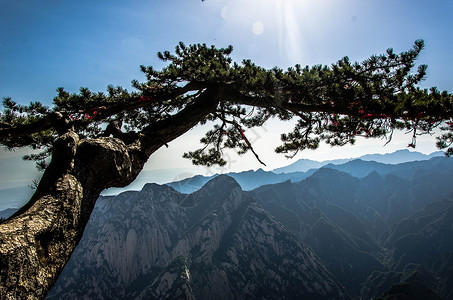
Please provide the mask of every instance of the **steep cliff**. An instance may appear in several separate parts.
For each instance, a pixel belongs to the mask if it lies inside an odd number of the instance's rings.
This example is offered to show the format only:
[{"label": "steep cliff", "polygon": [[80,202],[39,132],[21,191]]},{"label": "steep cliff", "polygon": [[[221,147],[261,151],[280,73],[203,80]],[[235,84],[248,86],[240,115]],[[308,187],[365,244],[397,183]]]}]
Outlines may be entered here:
[{"label": "steep cliff", "polygon": [[139,192],[127,192],[115,197],[103,197],[99,200],[82,240],[47,299],[175,299],[264,299],[347,299],[348,295],[316,255],[291,233],[273,218],[229,176],[218,176],[195,193],[188,195],[180,194],[170,187],[148,184]]}]

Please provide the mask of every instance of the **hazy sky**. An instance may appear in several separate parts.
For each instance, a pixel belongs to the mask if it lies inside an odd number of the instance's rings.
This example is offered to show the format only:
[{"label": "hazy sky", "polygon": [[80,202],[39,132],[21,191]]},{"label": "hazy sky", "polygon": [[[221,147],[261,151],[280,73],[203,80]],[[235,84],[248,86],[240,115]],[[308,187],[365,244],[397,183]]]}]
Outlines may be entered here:
[{"label": "hazy sky", "polygon": [[[94,91],[104,91],[108,83],[129,88],[132,79],[145,80],[139,70],[140,64],[162,67],[163,63],[156,58],[156,51],[172,50],[180,40],[186,43],[204,43],[221,47],[233,45],[233,59],[237,61],[247,58],[264,67],[278,66],[284,68],[298,63],[302,65],[330,64],[347,55],[352,60],[362,60],[373,54],[380,54],[391,46],[397,52],[409,49],[415,40],[421,38],[425,40],[426,47],[418,63],[428,64],[428,79],[421,85],[425,87],[436,86],[442,90],[453,91],[453,33],[453,1],[383,0],[207,0],[126,1],[122,0],[74,1],[52,0],[0,0],[0,97],[9,96],[21,103],[38,100],[50,106],[57,87],[62,87],[71,92],[76,92],[81,87],[87,87]],[[366,153],[383,153],[405,148],[410,142],[412,136],[403,133],[394,137],[394,141],[384,148],[385,140],[361,141],[354,147],[335,148],[323,147],[316,151],[301,152],[296,158],[309,158],[318,160],[359,156]],[[151,157],[146,169],[189,168],[191,163],[180,157],[185,150],[194,149],[205,128],[196,128]],[[292,163],[284,157],[273,153],[283,129],[290,130],[288,124],[270,123],[247,134],[269,170]],[[239,158],[231,155],[226,169],[213,171],[238,171],[262,167],[251,154]],[[435,151],[433,139],[419,138],[416,150],[427,153]],[[0,159],[17,155],[0,150]],[[8,170],[1,169],[3,176]],[[200,167],[199,172],[207,172]]]}]

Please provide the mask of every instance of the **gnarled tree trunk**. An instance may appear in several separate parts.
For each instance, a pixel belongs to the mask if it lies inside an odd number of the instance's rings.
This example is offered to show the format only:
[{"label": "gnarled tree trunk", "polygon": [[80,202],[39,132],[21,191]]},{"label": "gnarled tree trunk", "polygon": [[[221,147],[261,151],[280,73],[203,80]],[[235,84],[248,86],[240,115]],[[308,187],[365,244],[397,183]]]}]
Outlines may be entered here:
[{"label": "gnarled tree trunk", "polygon": [[192,104],[173,116],[150,125],[138,133],[130,134],[122,139],[118,137],[104,137],[88,140],[81,140],[75,132],[70,131],[60,136],[55,144],[51,163],[45,172],[35,193],[29,202],[9,219],[0,225],[0,299],[43,299],[48,293],[79,242],[99,194],[107,187],[122,187],[131,183],[139,174],[150,155],[163,145],[186,132],[216,108],[220,98],[219,91],[215,89],[206,89],[196,103]]}]

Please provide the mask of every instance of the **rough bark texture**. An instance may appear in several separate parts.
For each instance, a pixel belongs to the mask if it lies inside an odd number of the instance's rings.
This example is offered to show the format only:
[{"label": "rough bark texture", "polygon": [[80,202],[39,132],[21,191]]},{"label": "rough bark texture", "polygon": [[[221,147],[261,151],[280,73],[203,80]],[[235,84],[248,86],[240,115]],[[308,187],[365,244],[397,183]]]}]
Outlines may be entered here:
[{"label": "rough bark texture", "polygon": [[9,219],[0,225],[0,299],[43,299],[51,288],[80,240],[97,198],[102,190],[109,187],[121,187],[131,183],[138,175],[151,154],[162,146],[189,130],[216,108],[221,97],[217,89],[206,89],[196,103],[188,106],[180,112],[165,120],[151,124],[139,133],[133,133],[122,139],[115,137],[104,137],[88,140],[80,140],[78,135],[71,131],[64,134],[56,141],[51,163],[45,172],[35,193],[28,203]]}]

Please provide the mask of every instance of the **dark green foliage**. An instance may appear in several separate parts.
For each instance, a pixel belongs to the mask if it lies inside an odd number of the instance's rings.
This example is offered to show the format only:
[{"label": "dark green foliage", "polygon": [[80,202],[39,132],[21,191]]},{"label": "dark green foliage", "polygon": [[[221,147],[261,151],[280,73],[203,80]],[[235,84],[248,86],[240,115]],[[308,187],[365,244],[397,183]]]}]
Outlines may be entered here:
[{"label": "dark green foliage", "polygon": [[115,121],[117,131],[125,133],[142,132],[151,125],[168,118],[189,105],[196,103],[206,90],[215,91],[213,96],[220,100],[216,111],[199,119],[201,124],[214,120],[214,126],[201,141],[203,148],[186,153],[184,157],[191,159],[194,164],[210,165],[215,164],[224,165],[226,161],[222,157],[222,149],[235,149],[240,155],[250,150],[261,163],[247,137],[247,129],[262,125],[270,118],[289,120],[294,118],[298,120],[293,131],[281,136],[282,144],[275,151],[292,156],[303,149],[316,149],[322,140],[335,147],[354,142],[357,135],[369,138],[384,137],[390,139],[395,128],[413,131],[413,139],[408,146],[415,147],[417,134],[431,133],[434,128],[439,127],[445,132],[439,138],[437,146],[446,150],[447,155],[453,154],[453,124],[451,120],[453,103],[451,94],[435,90],[420,90],[416,85],[425,77],[427,66],[421,65],[413,72],[416,60],[424,45],[423,41],[417,40],[411,50],[396,54],[389,48],[385,54],[372,56],[364,61],[352,63],[347,56],[330,66],[294,67],[283,70],[278,68],[264,69],[247,60],[239,64],[231,60],[232,47],[222,48],[200,44],[186,46],[181,41],[173,54],[168,51],[158,52],[158,57],[169,64],[159,71],[150,66],[140,66],[146,77],[146,82],[133,81],[134,92],[130,92],[120,87],[109,86],[106,93],[95,93],[86,88],[81,88],[79,93],[69,93],[60,87],[50,109],[37,102],[23,107],[8,98],[4,99],[4,111],[0,116],[0,138],[2,145],[10,149],[27,146],[44,151],[26,158],[40,162],[41,169],[45,167],[45,159],[49,156],[56,137],[68,130],[75,130],[83,139],[112,134],[107,127]]},{"label": "dark green foliage", "polygon": [[[32,124],[48,114],[50,111],[48,108],[37,102],[32,102],[27,106],[19,105],[9,97],[3,98],[3,105],[4,109],[3,113],[0,113],[0,129],[16,127],[23,125]],[[51,140],[52,131],[46,130],[48,131],[39,132],[32,135],[15,138],[7,138],[1,140],[2,145],[11,150],[17,147],[29,146],[33,149],[36,149],[43,145],[49,145],[52,139]]]}]

